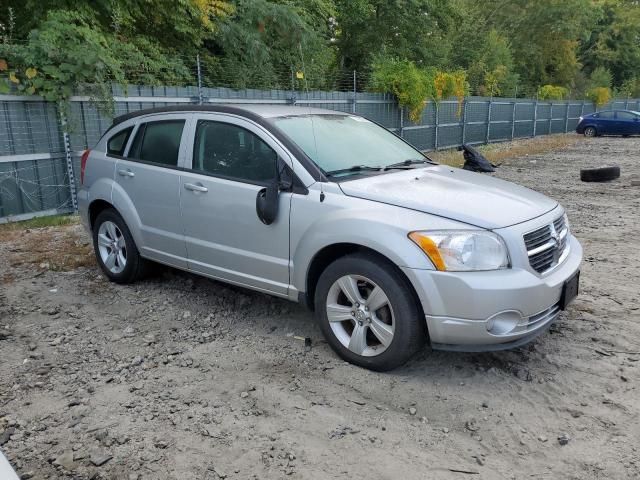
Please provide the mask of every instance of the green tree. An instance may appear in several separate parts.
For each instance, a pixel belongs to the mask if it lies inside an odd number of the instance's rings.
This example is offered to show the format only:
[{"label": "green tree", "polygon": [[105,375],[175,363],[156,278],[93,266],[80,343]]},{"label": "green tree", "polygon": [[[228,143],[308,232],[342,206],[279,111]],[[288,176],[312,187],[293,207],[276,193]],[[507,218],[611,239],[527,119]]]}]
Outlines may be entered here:
[{"label": "green tree", "polygon": [[336,0],[337,10],[337,44],[339,48],[339,66],[346,69],[367,70],[377,55],[383,54],[413,61],[420,67],[430,66],[443,67],[447,66],[450,49],[449,34],[455,23],[456,13],[449,0]]},{"label": "green tree", "polygon": [[600,0],[593,3],[598,13],[598,19],[594,24],[587,39],[582,44],[580,58],[587,72],[591,72],[600,67],[608,69],[611,73],[613,86],[619,86],[627,80],[638,76],[640,61],[640,42],[638,34],[640,30],[640,3],[634,0]]},{"label": "green tree", "polygon": [[[329,43],[327,26],[324,32],[319,32],[304,20],[312,15],[306,10],[302,11],[289,5],[262,0],[237,0],[234,4],[236,12],[221,23],[217,32],[205,45],[210,53],[205,59],[207,67],[205,71],[207,83],[213,86],[222,85],[240,88],[248,87],[289,88],[292,82],[298,89],[327,87],[327,73],[335,60],[335,49]],[[297,72],[304,74],[299,78]]]},{"label": "green tree", "polygon": [[[581,67],[577,57],[580,41],[589,29],[596,17],[591,0],[538,0],[534,2],[527,0],[485,0],[474,19],[474,23],[478,29],[494,28],[509,41],[514,61],[514,68],[528,94],[534,94],[539,84],[552,84],[571,87],[575,76]],[[472,2],[468,0],[465,4]]]}]

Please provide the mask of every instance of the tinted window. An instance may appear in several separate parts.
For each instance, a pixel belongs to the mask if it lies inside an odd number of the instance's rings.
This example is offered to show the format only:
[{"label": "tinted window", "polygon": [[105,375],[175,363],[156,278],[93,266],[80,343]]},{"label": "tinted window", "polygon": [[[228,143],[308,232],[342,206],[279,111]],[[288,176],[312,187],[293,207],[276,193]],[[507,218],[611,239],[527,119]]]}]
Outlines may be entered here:
[{"label": "tinted window", "polygon": [[598,117],[601,119],[613,119],[614,117],[614,112],[610,111],[603,111],[598,114]]},{"label": "tinted window", "polygon": [[130,127],[119,132],[110,138],[107,144],[107,154],[119,155],[121,156],[124,152],[127,142],[133,128],[134,127]]},{"label": "tinted window", "polygon": [[241,127],[225,123],[209,121],[199,121],[196,130],[192,168],[197,171],[242,180],[263,182],[275,178],[277,153],[253,133]]},{"label": "tinted window", "polygon": [[169,166],[177,166],[180,143],[185,120],[169,120],[165,121],[150,122],[139,126],[128,156],[137,159]]},{"label": "tinted window", "polygon": [[622,112],[617,112],[617,119],[622,120],[629,120],[631,121],[638,117],[636,117],[636,115],[630,112],[624,112],[620,111]]}]

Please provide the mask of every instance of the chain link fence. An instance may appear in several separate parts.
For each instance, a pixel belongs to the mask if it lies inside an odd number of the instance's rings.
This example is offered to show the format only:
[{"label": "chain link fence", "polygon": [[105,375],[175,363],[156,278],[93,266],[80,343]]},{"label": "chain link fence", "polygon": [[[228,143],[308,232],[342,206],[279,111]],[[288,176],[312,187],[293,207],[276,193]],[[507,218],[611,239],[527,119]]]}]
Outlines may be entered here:
[{"label": "chain link fence", "polygon": [[[232,75],[224,78],[207,73],[206,68],[197,63],[193,80],[195,86],[113,86],[114,110],[115,116],[146,108],[174,105],[203,104],[284,104],[305,107],[311,106],[358,114],[377,122],[424,151],[456,147],[464,143],[479,144],[574,131],[580,116],[596,111],[593,103],[581,101],[539,101],[531,99],[467,97],[463,101],[451,100],[427,104],[419,122],[412,122],[392,95],[365,91],[368,80],[367,73],[343,72],[336,75],[330,86],[336,90],[309,91],[303,75],[293,71],[279,73],[278,89],[230,88],[231,83],[239,81]],[[43,215],[71,212],[76,208],[75,195],[80,156],[83,150],[94,146],[113,119],[99,111],[89,97],[71,97],[68,119],[63,122],[55,105],[45,102],[41,98],[12,95],[0,95],[0,222],[15,221]],[[603,109],[621,109],[640,110],[640,99],[614,100]]]}]

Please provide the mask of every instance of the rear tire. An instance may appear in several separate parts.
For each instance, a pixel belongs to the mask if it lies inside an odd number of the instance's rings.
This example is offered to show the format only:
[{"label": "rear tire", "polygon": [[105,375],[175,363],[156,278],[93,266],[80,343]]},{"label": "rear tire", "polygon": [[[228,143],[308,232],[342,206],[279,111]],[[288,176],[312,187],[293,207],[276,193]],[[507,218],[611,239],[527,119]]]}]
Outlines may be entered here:
[{"label": "rear tire", "polygon": [[101,269],[110,281],[121,284],[132,283],[141,278],[148,272],[150,263],[141,257],[128,227],[118,212],[113,209],[106,209],[99,213],[94,223],[92,233],[94,249],[97,261]]},{"label": "rear tire", "polygon": [[425,320],[411,286],[398,269],[383,259],[370,254],[353,254],[342,257],[330,264],[320,276],[315,293],[315,309],[317,321],[327,341],[341,358],[356,365],[377,371],[387,371],[404,364],[423,346],[427,337]]},{"label": "rear tire", "polygon": [[586,127],[584,131],[584,136],[587,137],[596,137],[597,135],[597,130],[594,128],[596,127],[588,126],[590,127]]}]

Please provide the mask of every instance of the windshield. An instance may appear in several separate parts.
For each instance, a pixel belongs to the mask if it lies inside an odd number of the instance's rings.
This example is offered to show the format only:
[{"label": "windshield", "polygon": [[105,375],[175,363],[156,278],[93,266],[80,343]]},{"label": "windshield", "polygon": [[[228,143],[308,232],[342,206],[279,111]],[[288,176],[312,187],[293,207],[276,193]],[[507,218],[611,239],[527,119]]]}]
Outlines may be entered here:
[{"label": "windshield", "polygon": [[379,168],[409,160],[425,160],[426,157],[392,133],[372,122],[360,117],[344,115],[334,115],[314,114],[300,116],[280,117],[273,120],[274,124],[292,139],[320,168],[329,173],[335,171],[347,169],[355,166]]}]

